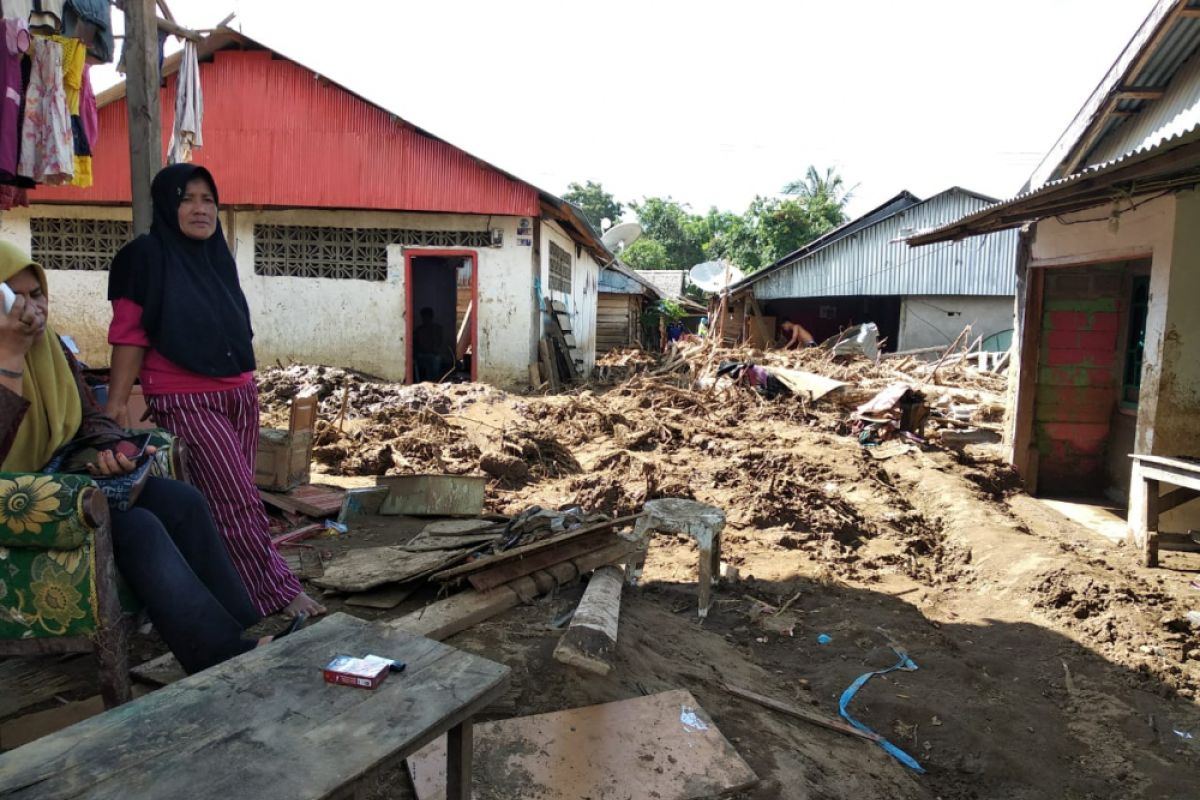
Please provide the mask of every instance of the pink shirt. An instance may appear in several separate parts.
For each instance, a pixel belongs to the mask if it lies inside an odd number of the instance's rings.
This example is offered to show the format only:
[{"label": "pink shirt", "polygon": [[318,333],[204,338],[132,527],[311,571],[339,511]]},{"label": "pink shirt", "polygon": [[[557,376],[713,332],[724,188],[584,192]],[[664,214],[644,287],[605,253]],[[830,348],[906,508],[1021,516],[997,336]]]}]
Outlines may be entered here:
[{"label": "pink shirt", "polygon": [[142,347],[147,351],[143,360],[140,377],[143,394],[156,395],[222,391],[243,386],[254,379],[253,371],[230,377],[208,377],[185,369],[175,364],[151,347],[148,337],[141,324],[142,308],[136,303],[123,297],[113,301],[113,319],[110,325],[108,340],[111,345]]}]

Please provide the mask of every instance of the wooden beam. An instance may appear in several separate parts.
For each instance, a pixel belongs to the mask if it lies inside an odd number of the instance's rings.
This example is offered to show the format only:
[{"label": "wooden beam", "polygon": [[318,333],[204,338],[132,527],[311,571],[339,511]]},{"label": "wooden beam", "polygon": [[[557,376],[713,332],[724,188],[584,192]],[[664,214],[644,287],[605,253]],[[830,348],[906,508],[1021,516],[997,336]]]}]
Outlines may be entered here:
[{"label": "wooden beam", "polygon": [[593,573],[568,630],[561,638],[553,653],[557,661],[601,675],[607,675],[611,670],[618,630],[621,595],[624,582],[624,573],[621,567],[613,565],[599,568]]},{"label": "wooden beam", "polygon": [[196,42],[200,42],[205,37],[199,32],[183,27],[172,21],[160,18],[156,18],[156,24],[158,28],[170,34]]},{"label": "wooden beam", "polygon": [[125,0],[125,27],[127,39],[125,48],[127,105],[130,155],[134,235],[149,232],[153,216],[151,193],[151,182],[162,166],[162,136],[159,85],[158,43],[154,0]]},{"label": "wooden beam", "polygon": [[1196,491],[1185,487],[1180,487],[1160,497],[1158,503],[1158,509],[1160,513],[1164,513],[1181,505],[1195,499],[1200,498],[1200,495]]},{"label": "wooden beam", "polygon": [[1165,95],[1165,89],[1157,88],[1121,87],[1114,93],[1117,98],[1125,100],[1159,100]]}]

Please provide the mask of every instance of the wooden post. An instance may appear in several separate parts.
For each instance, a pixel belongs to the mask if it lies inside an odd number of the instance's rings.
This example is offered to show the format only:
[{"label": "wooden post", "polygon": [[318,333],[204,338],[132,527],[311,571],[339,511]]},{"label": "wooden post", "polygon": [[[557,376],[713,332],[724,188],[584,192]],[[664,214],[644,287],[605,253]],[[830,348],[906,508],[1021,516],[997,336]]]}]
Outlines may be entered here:
[{"label": "wooden post", "polygon": [[553,653],[555,660],[601,675],[607,675],[611,669],[619,621],[621,594],[624,581],[624,571],[618,566],[604,566],[593,573],[568,630],[561,638]]},{"label": "wooden post", "polygon": [[766,350],[770,349],[772,342],[768,337],[766,327],[763,321],[763,316],[761,308],[756,298],[751,290],[748,296],[754,315],[754,320],[757,327],[758,334],[763,344],[761,349]]},{"label": "wooden post", "polygon": [[158,39],[155,0],[125,0],[125,60],[127,72],[126,81],[134,234],[138,235],[149,231],[152,219],[151,181],[162,166],[162,136],[159,88]]},{"label": "wooden post", "polygon": [[473,750],[473,721],[469,719],[450,729],[447,735],[447,745],[446,800],[471,800],[472,794]]}]

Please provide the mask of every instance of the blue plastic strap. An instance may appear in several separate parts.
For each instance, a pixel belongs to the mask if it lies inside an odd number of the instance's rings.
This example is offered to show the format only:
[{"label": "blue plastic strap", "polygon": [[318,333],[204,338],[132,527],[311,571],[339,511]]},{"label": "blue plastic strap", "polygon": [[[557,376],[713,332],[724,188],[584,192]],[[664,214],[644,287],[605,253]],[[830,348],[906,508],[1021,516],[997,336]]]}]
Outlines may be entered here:
[{"label": "blue plastic strap", "polygon": [[892,648],[900,660],[893,667],[867,673],[858,677],[842,694],[839,700],[839,713],[846,721],[858,730],[878,737],[876,741],[886,752],[906,766],[918,773],[924,774],[925,771],[915,759],[879,735],[867,726],[850,716],[847,707],[859,689],[873,677],[898,670],[915,671],[919,668],[902,650]]}]

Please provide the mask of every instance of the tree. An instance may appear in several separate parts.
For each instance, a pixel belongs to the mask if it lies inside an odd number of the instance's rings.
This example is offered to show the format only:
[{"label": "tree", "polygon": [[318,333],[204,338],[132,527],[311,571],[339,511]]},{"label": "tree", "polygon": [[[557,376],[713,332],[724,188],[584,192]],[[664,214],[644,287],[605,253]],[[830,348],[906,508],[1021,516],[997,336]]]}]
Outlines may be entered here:
[{"label": "tree", "polygon": [[619,222],[624,212],[623,204],[616,201],[612,194],[605,192],[601,184],[588,180],[584,186],[574,181],[569,184],[563,198],[579,207],[590,224],[598,231],[602,230],[602,220],[606,218],[613,224]]},{"label": "tree", "polygon": [[653,239],[642,237],[635,241],[621,253],[621,261],[634,269],[643,270],[666,270],[674,268],[663,244]]},{"label": "tree", "polygon": [[694,225],[694,216],[688,211],[686,206],[670,198],[651,197],[643,199],[642,203],[630,202],[630,208],[634,210],[643,229],[643,236],[635,245],[646,239],[659,243],[665,251],[667,266],[652,268],[669,269],[687,269],[704,259],[703,241],[696,239],[700,233]]},{"label": "tree", "polygon": [[785,185],[782,191],[784,195],[797,196],[805,200],[826,202],[839,206],[844,207],[853,194],[853,188],[846,189],[842,178],[833,167],[827,167],[823,176],[817,170],[815,166],[809,165],[803,179],[792,181]]}]

